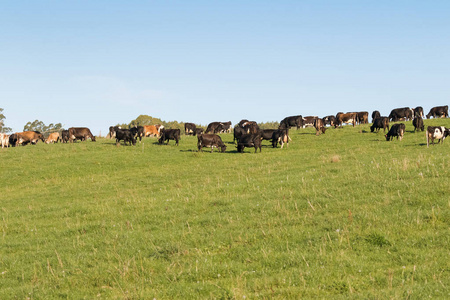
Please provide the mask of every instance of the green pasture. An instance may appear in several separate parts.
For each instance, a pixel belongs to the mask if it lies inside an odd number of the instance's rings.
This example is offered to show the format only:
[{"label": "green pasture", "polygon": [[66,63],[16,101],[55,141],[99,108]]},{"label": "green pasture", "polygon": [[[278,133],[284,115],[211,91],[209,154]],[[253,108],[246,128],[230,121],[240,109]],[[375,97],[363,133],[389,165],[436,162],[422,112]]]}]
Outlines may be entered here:
[{"label": "green pasture", "polygon": [[[179,146],[157,144],[155,138],[147,138],[135,146],[116,146],[113,140],[105,139],[67,144],[42,144],[0,150],[0,299],[223,299],[250,299],[261,298],[298,299],[321,298],[403,299],[450,298],[450,175],[450,141],[427,148],[424,132],[413,132],[412,122],[405,122],[407,131],[403,140],[386,141],[382,132],[371,133],[368,125],[329,130],[317,137],[313,128],[290,130],[291,142],[289,147],[273,149],[265,140],[261,154],[247,148],[243,154],[237,153],[230,134],[220,135],[228,147],[226,153],[196,151],[197,138],[183,135]],[[425,120],[425,125],[442,125],[450,127],[450,119]]]}]

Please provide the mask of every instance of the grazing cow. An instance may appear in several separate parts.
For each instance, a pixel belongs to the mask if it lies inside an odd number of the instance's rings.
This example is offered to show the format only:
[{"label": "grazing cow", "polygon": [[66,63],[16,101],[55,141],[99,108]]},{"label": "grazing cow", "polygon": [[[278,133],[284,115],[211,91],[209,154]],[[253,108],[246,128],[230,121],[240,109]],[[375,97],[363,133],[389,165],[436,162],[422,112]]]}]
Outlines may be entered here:
[{"label": "grazing cow", "polygon": [[109,129],[109,136],[111,140],[114,136],[115,138],[115,133],[118,129],[122,129],[121,128],[120,126],[110,126]]},{"label": "grazing cow", "polygon": [[345,122],[345,124],[347,124],[352,123],[352,124],[354,128],[357,120],[357,114],[355,113],[343,113],[339,112],[336,116],[336,119],[335,128],[340,126],[341,128]]},{"label": "grazing cow", "polygon": [[196,135],[203,134],[204,130],[203,128],[196,128],[194,133],[194,137]]},{"label": "grazing cow", "polygon": [[308,117],[304,117],[302,121],[303,121],[303,128],[310,127],[314,127],[315,121],[318,117],[316,116],[306,116]]},{"label": "grazing cow", "polygon": [[69,142],[69,130],[62,130],[61,133],[61,141],[62,143],[66,143]]},{"label": "grazing cow", "polygon": [[194,135],[195,137],[196,133],[196,125],[193,123],[185,123],[184,126],[185,130],[185,134],[188,135]]},{"label": "grazing cow", "polygon": [[376,118],[381,117],[381,115],[379,111],[377,110],[376,110],[372,112],[372,124]]},{"label": "grazing cow", "polygon": [[44,138],[44,137],[40,132],[36,131],[26,131],[24,132],[16,133],[17,138],[16,142],[16,146],[21,145],[25,145],[29,143],[34,144],[36,144],[40,139],[43,143],[45,141]]},{"label": "grazing cow", "polygon": [[431,138],[432,144],[433,146],[434,144],[434,140],[437,139],[439,144],[441,140],[444,142],[444,139],[448,136],[450,135],[450,129],[443,126],[428,126],[427,129],[426,138],[427,136],[427,147],[429,147],[429,141]]},{"label": "grazing cow", "polygon": [[431,108],[428,114],[426,116],[428,120],[431,116],[434,118],[444,118],[449,116],[448,113],[448,107],[447,105],[445,106],[439,106]]},{"label": "grazing cow", "polygon": [[325,117],[321,119],[323,120],[325,127],[326,125],[333,126],[334,126],[336,119],[334,115],[330,115],[329,116],[325,116]]},{"label": "grazing cow", "polygon": [[234,139],[233,137],[233,142],[234,144],[236,140],[238,142],[241,136],[248,133],[246,131],[243,127],[237,126],[234,129],[234,134],[233,132]]},{"label": "grazing cow", "polygon": [[259,148],[261,153],[261,135],[259,134],[245,134],[240,137],[240,138],[237,144],[237,151],[243,153],[245,147],[254,147],[255,149],[255,153],[256,153],[258,148]]},{"label": "grazing cow", "polygon": [[414,127],[414,131],[420,131],[418,130],[424,131],[424,125],[422,117],[416,112],[415,118],[413,119],[412,123]]},{"label": "grazing cow", "polygon": [[425,117],[423,109],[421,106],[419,106],[413,109],[413,117],[414,119],[417,115],[421,117],[422,118],[424,118]]},{"label": "grazing cow", "polygon": [[197,136],[198,140],[198,145],[197,143],[198,151],[202,151],[203,146],[204,147],[211,147],[211,154],[213,151],[214,147],[218,149],[219,149],[219,147],[221,152],[225,152],[226,148],[227,148],[225,144],[223,142],[220,136],[219,136],[215,134],[201,134]]},{"label": "grazing cow", "polygon": [[48,137],[45,142],[47,144],[53,143],[57,143],[59,141],[60,137],[59,133],[58,132],[54,132],[52,133],[48,136]]},{"label": "grazing cow", "polygon": [[232,129],[232,122],[230,121],[226,122],[221,122],[222,128],[221,132],[226,133],[231,133]]},{"label": "grazing cow", "polygon": [[283,119],[280,123],[280,127],[290,129],[291,127],[295,127],[298,129],[303,127],[303,117],[300,115],[296,115],[298,116],[290,116]]},{"label": "grazing cow", "polygon": [[289,135],[289,130],[280,126],[280,128],[272,134],[272,144],[273,148],[276,148],[279,142],[281,144],[281,148],[283,148],[284,144],[288,144],[287,145],[288,148],[290,139]]},{"label": "grazing cow", "polygon": [[136,140],[137,128],[133,127],[135,128],[127,129],[117,129],[115,132],[116,141],[116,145],[118,145],[120,144],[120,140],[123,140],[124,141],[124,145],[127,145],[127,141],[131,147],[131,145],[136,145]]},{"label": "grazing cow", "polygon": [[364,112],[359,112],[355,113],[357,114],[357,120],[358,124],[368,124],[368,119],[369,113],[366,111],[362,111]]},{"label": "grazing cow", "polygon": [[5,148],[9,147],[9,135],[2,133],[0,133],[0,140],[1,146],[2,148],[7,147]]},{"label": "grazing cow", "polygon": [[387,141],[390,141],[394,138],[392,137],[397,137],[397,141],[399,138],[401,142],[402,139],[405,131],[405,124],[401,123],[396,124],[392,125],[387,135],[385,135]]},{"label": "grazing cow", "polygon": [[373,132],[376,130],[377,134],[379,131],[379,129],[383,128],[385,134],[385,130],[388,129],[389,131],[389,118],[387,117],[378,117],[373,120],[373,123],[370,129],[371,129],[371,132]]},{"label": "grazing cow", "polygon": [[214,134],[219,133],[224,128],[221,122],[211,122],[210,125],[209,123],[205,132],[207,134],[211,133]]},{"label": "grazing cow", "polygon": [[412,119],[413,116],[412,111],[409,107],[403,107],[405,108],[401,108],[393,109],[389,115],[389,120],[395,122],[400,121],[398,120],[403,120],[407,121]]},{"label": "grazing cow", "polygon": [[316,135],[320,135],[321,133],[325,133],[326,129],[323,119],[317,118],[314,123],[314,127],[316,130]]},{"label": "grazing cow", "polygon": [[159,144],[163,144],[164,141],[167,141],[166,145],[167,144],[169,143],[169,140],[175,140],[177,146],[179,145],[180,135],[180,129],[162,129],[161,131],[161,135],[159,140]]},{"label": "grazing cow", "polygon": [[90,129],[86,127],[72,127],[68,129],[69,133],[69,141],[71,144],[74,140],[78,140],[85,141],[88,137],[92,140],[91,141],[95,142],[96,140],[95,135],[94,137],[90,130]]}]

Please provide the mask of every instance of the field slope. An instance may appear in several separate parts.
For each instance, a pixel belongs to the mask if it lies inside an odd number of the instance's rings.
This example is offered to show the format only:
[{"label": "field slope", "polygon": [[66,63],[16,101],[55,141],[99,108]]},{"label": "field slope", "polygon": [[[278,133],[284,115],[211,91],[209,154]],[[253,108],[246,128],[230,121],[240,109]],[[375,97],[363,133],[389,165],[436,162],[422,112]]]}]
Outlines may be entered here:
[{"label": "field slope", "polygon": [[[157,299],[258,298],[409,298],[449,298],[450,216],[449,183],[450,142],[426,148],[425,132],[413,133],[411,122],[405,122],[407,133],[402,141],[386,142],[382,133],[371,133],[368,125],[327,130],[325,135],[316,136],[313,129],[291,130],[292,141],[287,149],[272,149],[266,141],[260,154],[249,148],[243,154],[237,153],[230,134],[221,135],[228,148],[226,153],[196,152],[196,137],[183,136],[177,148],[171,140],[170,145],[157,145],[155,139],[149,138],[134,147],[116,146],[114,141],[108,139],[70,144],[38,145],[0,150],[0,180],[2,188],[0,206],[0,299],[103,298]],[[425,125],[450,125],[450,119],[425,121]]]}]

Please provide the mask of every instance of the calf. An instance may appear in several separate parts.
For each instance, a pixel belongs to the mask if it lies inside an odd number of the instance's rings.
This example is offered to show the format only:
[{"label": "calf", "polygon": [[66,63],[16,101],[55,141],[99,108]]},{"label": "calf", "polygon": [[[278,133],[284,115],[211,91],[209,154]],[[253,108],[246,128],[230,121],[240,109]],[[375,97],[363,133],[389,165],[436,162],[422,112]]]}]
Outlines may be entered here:
[{"label": "calf", "polygon": [[161,132],[161,136],[159,140],[159,144],[163,144],[164,141],[167,141],[166,145],[167,144],[169,143],[169,140],[175,140],[177,146],[179,145],[180,133],[181,132],[180,129],[162,129]]},{"label": "calf", "polygon": [[261,153],[261,135],[259,134],[245,134],[240,137],[240,138],[237,144],[237,151],[243,153],[245,147],[254,147],[255,149],[255,153],[256,153],[258,148],[259,148]]},{"label": "calf", "polygon": [[389,131],[389,118],[387,117],[378,117],[373,120],[373,123],[370,129],[371,129],[371,132],[374,132],[376,129],[376,132],[379,132],[379,129],[383,128],[385,134],[386,127]]},{"label": "calf", "polygon": [[215,134],[201,134],[197,136],[198,140],[198,145],[197,143],[198,151],[202,151],[203,146],[204,147],[211,147],[211,153],[213,152],[213,148],[215,147],[219,150],[219,147],[221,152],[225,152],[226,148],[226,146],[223,142],[220,136],[219,136]]},{"label": "calf", "polygon": [[439,144],[441,140],[444,142],[444,139],[448,136],[450,135],[450,129],[443,126],[428,126],[427,129],[426,138],[427,136],[427,147],[429,147],[429,141],[431,138],[432,144],[433,146],[434,144],[434,140],[437,139]]},{"label": "calf", "polygon": [[59,140],[60,135],[59,134],[58,132],[54,132],[52,133],[51,133],[48,137],[45,142],[47,144],[53,143],[57,143]]},{"label": "calf", "polygon": [[401,140],[400,141],[402,140],[405,130],[405,124],[401,123],[400,123],[392,125],[387,135],[385,135],[387,141],[391,141],[393,138],[394,137],[398,137],[396,138]]},{"label": "calf", "polygon": [[131,129],[117,129],[115,132],[116,141],[116,145],[119,145],[121,140],[125,141],[124,142],[124,145],[127,145],[127,141],[131,147],[131,145],[136,145],[136,140],[137,128],[133,128]]},{"label": "calf", "polygon": [[424,131],[424,125],[422,117],[416,112],[415,118],[413,119],[412,123],[414,127],[414,131],[420,131],[418,130]]},{"label": "calf", "polygon": [[283,147],[286,142],[288,148],[290,139],[289,134],[289,130],[285,128],[281,128],[281,125],[280,128],[272,134],[272,144],[273,148],[276,148],[279,142],[281,144],[281,148],[283,148]]}]

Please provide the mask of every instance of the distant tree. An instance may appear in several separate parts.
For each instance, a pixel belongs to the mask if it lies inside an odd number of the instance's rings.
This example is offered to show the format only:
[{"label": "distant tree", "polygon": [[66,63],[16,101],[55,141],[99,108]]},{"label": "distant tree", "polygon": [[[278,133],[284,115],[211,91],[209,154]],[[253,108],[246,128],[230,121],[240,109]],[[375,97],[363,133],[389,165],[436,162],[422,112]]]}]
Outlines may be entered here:
[{"label": "distant tree", "polygon": [[5,125],[4,121],[6,118],[4,114],[3,115],[3,110],[5,109],[1,108],[0,109],[0,132],[4,133],[8,133],[12,131],[13,130],[9,127],[3,126]]},{"label": "distant tree", "polygon": [[54,132],[59,131],[63,129],[63,125],[60,123],[55,123],[57,124],[50,123],[49,125],[45,125],[45,123],[41,121],[37,120],[34,120],[36,121],[26,123],[24,127],[23,131],[38,131],[42,133]]},{"label": "distant tree", "polygon": [[270,121],[272,122],[264,122],[258,123],[258,125],[260,128],[261,129],[278,129],[279,125],[280,125],[279,122],[275,121]]}]

